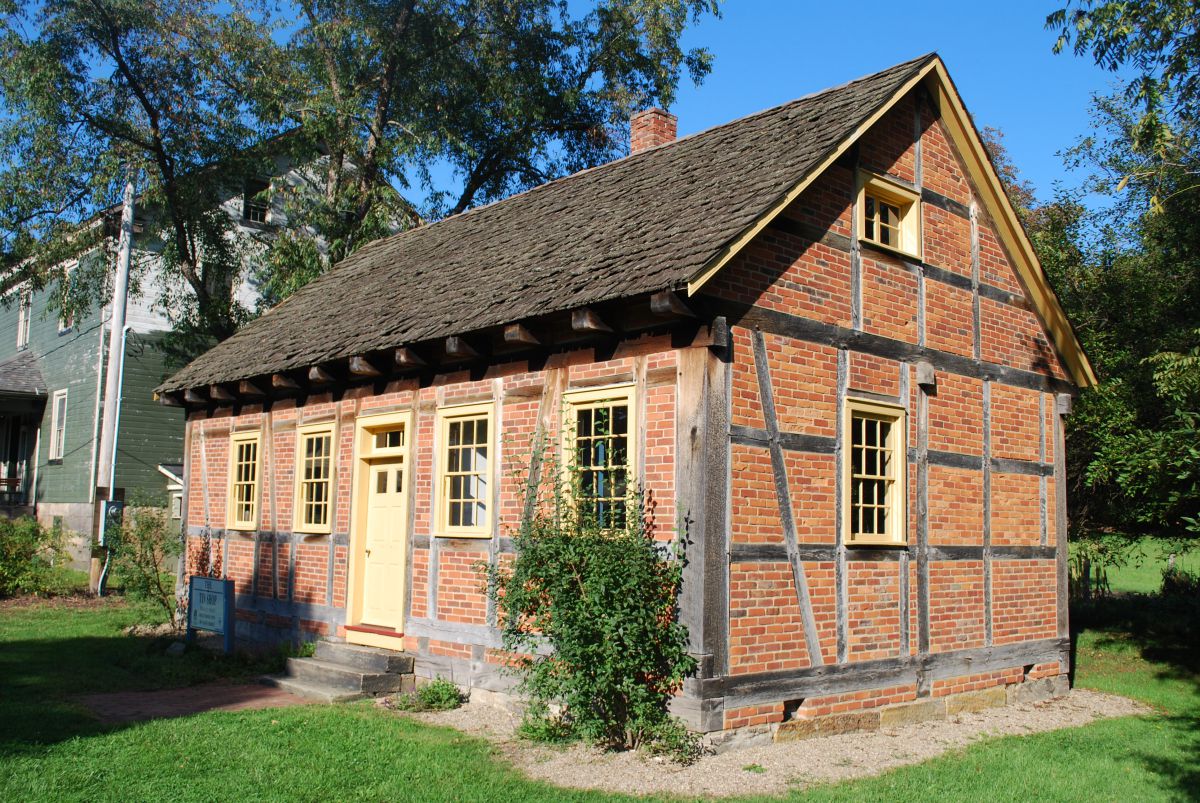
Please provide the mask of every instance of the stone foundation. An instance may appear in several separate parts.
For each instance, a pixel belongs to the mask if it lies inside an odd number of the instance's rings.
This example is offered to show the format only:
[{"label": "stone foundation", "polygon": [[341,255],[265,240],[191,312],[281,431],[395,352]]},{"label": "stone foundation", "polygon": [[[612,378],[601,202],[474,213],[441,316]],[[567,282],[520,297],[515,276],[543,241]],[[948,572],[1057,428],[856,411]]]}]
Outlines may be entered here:
[{"label": "stone foundation", "polygon": [[996,707],[1045,701],[1063,696],[1069,692],[1067,675],[1059,675],[935,697],[890,704],[874,708],[792,719],[778,723],[746,727],[708,734],[707,742],[718,751],[742,747],[757,746],[771,741],[783,742],[855,732],[863,732],[900,727],[927,721],[942,720],[962,714]]}]

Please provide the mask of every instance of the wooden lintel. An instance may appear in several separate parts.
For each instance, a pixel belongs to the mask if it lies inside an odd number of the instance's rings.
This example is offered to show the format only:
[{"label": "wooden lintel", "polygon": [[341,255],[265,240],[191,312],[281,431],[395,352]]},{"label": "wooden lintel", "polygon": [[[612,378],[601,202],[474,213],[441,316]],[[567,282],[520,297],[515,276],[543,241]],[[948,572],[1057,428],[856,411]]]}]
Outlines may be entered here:
[{"label": "wooden lintel", "polygon": [[184,402],[190,404],[202,404],[208,402],[208,397],[200,390],[189,388],[184,391],[183,398]]},{"label": "wooden lintel", "polygon": [[271,385],[274,390],[295,390],[299,389],[299,384],[287,375],[279,373],[274,373],[271,378]]},{"label": "wooden lintel", "polygon": [[242,379],[239,383],[237,393],[240,396],[250,398],[259,398],[265,396],[265,393],[261,387],[252,381]]},{"label": "wooden lintel", "polygon": [[331,373],[320,366],[315,365],[309,368],[307,377],[310,383],[317,384],[328,384],[333,382],[336,378]]},{"label": "wooden lintel", "polygon": [[426,361],[419,356],[413,349],[406,347],[395,348],[394,357],[394,361],[397,367],[404,368],[414,368],[421,367],[426,365]]},{"label": "wooden lintel", "polygon": [[457,358],[473,358],[479,356],[478,351],[471,346],[462,336],[451,336],[446,338],[445,345],[445,352],[448,357]]},{"label": "wooden lintel", "polygon": [[695,313],[684,303],[673,290],[663,290],[652,295],[650,299],[651,311],[656,315],[662,317],[694,317]]},{"label": "wooden lintel", "polygon": [[349,361],[349,370],[352,375],[363,377],[375,377],[380,376],[382,372],[365,357],[361,356],[352,356]]},{"label": "wooden lintel", "polygon": [[505,326],[503,333],[503,341],[508,344],[535,346],[540,345],[539,339],[525,326],[519,323],[516,323]]},{"label": "wooden lintel", "polygon": [[236,396],[221,385],[214,384],[209,387],[209,394],[211,399],[216,401],[231,402],[236,401]]},{"label": "wooden lintel", "polygon": [[571,326],[574,331],[582,333],[613,333],[612,327],[605,323],[593,309],[585,307],[580,309],[572,310],[571,317]]}]

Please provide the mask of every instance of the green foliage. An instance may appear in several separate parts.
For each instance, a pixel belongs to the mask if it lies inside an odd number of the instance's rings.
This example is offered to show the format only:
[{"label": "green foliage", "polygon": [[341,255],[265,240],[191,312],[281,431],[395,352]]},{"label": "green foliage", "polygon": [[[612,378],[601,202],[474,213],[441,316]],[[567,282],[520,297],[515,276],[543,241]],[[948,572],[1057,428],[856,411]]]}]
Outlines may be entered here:
[{"label": "green foliage", "polygon": [[1183,132],[1179,124],[1200,120],[1200,16],[1191,0],[1075,0],[1047,16],[1046,26],[1059,34],[1054,47],[1055,53],[1071,47],[1077,55],[1090,54],[1098,65],[1111,72],[1124,68],[1134,71],[1134,78],[1128,85],[1125,96],[1139,111],[1129,127],[1130,142],[1135,150],[1151,158],[1150,175],[1175,161]]},{"label": "green foliage", "polygon": [[139,506],[126,509],[123,524],[106,532],[106,538],[113,555],[113,572],[117,582],[132,599],[150,601],[161,611],[167,622],[176,620],[178,601],[175,594],[175,577],[169,573],[169,565],[180,556],[182,549],[179,533],[171,530],[166,510],[160,508]]},{"label": "green foliage", "polygon": [[489,592],[498,609],[505,648],[511,652],[529,702],[527,734],[581,738],[611,747],[656,746],[683,761],[694,759],[698,743],[667,713],[667,702],[696,664],[687,651],[688,633],[677,617],[676,599],[681,580],[682,560],[659,551],[641,494],[630,489],[624,505],[625,517],[614,517],[594,504],[579,502],[579,490],[564,482],[548,481],[551,489],[530,505],[514,537],[515,557],[511,564],[490,566]]},{"label": "green foliage", "polygon": [[[7,192],[0,213],[0,251],[9,254],[15,267],[2,277],[4,288],[22,281],[35,289],[49,287],[60,310],[72,316],[105,299],[112,255],[104,224],[113,222],[127,178],[136,178],[140,194],[138,215],[146,224],[138,245],[159,247],[167,258],[166,297],[157,300],[163,312],[197,328],[207,339],[191,344],[194,349],[232,334],[244,316],[231,292],[234,275],[245,267],[235,257],[228,215],[213,212],[219,203],[241,191],[242,178],[267,168],[265,157],[250,147],[272,131],[248,110],[257,80],[272,80],[257,64],[270,32],[240,5],[188,0],[167,4],[148,4],[119,0],[64,0],[46,4],[0,4],[0,181]],[[88,270],[68,273],[79,256],[87,257]],[[134,289],[146,268],[135,263]]]},{"label": "green foliage", "polygon": [[44,527],[31,517],[12,519],[0,517],[0,597],[22,594],[46,594],[62,585],[55,565],[65,557],[62,531]]},{"label": "green foliage", "polygon": [[393,700],[393,706],[399,710],[416,712],[427,711],[445,711],[459,708],[464,702],[463,695],[455,684],[444,678],[439,677],[428,683],[418,686],[416,690],[410,693],[399,695]]}]

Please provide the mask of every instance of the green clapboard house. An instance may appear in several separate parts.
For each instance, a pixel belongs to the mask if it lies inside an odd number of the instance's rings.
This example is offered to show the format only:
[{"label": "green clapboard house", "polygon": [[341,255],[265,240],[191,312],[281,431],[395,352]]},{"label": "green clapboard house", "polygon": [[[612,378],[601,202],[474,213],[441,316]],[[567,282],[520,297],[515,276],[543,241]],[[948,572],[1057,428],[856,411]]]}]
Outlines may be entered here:
[{"label": "green clapboard house", "polygon": [[[62,321],[52,307],[50,291],[31,291],[18,285],[0,302],[0,515],[34,515],[46,526],[60,525],[69,532],[73,563],[82,568],[89,562],[99,506],[98,478],[106,473],[98,466],[112,305],[106,304],[73,321]],[[134,261],[141,292],[129,296],[126,313],[127,335],[117,440],[114,484],[127,503],[169,504],[172,516],[179,517],[184,419],[181,410],[156,403],[152,392],[173,370],[157,347],[170,325],[160,306],[164,283],[158,255],[161,246],[151,233],[153,225],[135,224]],[[234,219],[252,254],[288,223],[280,187],[294,195],[297,187],[319,187],[322,157],[299,164],[282,155],[275,159],[274,178],[250,177],[220,205]],[[234,291],[240,303],[251,310],[260,298],[247,268]],[[116,208],[91,221],[116,238],[119,212]],[[106,249],[96,249],[78,259],[113,259],[115,241]],[[138,218],[153,219],[153,210],[138,210]]]}]

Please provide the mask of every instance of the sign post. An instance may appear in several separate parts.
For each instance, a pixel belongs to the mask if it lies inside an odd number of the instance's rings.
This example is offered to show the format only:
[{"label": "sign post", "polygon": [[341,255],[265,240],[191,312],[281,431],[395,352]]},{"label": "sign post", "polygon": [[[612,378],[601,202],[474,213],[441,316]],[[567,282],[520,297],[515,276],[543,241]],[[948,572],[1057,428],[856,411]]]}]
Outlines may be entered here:
[{"label": "sign post", "polygon": [[235,635],[234,581],[198,576],[191,576],[189,580],[187,642],[193,643],[197,629],[221,634],[224,638],[224,652],[228,654],[233,652]]}]

